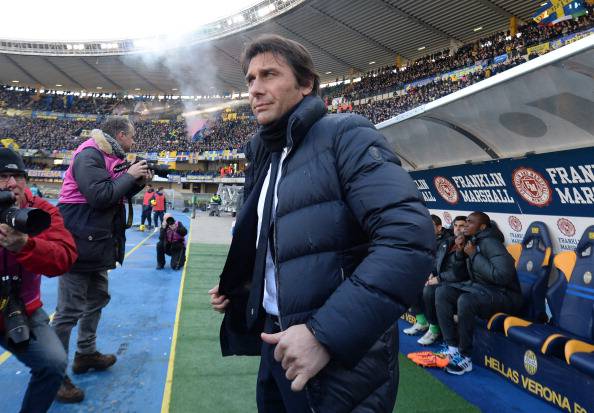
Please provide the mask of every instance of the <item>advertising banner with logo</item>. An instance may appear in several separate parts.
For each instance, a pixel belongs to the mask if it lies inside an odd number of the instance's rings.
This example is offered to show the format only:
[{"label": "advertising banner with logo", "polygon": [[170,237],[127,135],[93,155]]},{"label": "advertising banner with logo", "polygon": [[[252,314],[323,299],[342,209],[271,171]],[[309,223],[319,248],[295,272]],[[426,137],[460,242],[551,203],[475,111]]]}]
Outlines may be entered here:
[{"label": "advertising banner with logo", "polygon": [[493,372],[517,387],[537,398],[542,400],[560,411],[574,413],[586,413],[593,412],[594,400],[594,394],[591,390],[594,386],[594,378],[567,364],[563,357],[547,356],[542,354],[539,348],[530,348],[512,341],[501,332],[492,332],[478,327],[474,333],[473,362]]},{"label": "advertising banner with logo", "polygon": [[573,249],[587,226],[594,224],[594,147],[536,155],[518,159],[509,159],[492,161],[474,165],[465,165],[410,172],[429,209],[441,216],[448,226],[455,215],[467,214],[473,211],[487,212],[505,234],[507,242],[519,242],[530,223],[537,220],[546,222],[557,249]]},{"label": "advertising banner with logo", "polygon": [[39,170],[34,170],[28,169],[27,173],[29,177],[40,178],[42,178],[63,179],[64,175],[65,175],[65,171]]},{"label": "advertising banner with logo", "polygon": [[74,114],[58,112],[48,111],[30,111],[29,116],[38,119],[59,120],[80,121],[95,122],[103,120],[103,116],[92,114],[88,114],[74,113]]},{"label": "advertising banner with logo", "polygon": [[545,42],[547,43],[544,43],[533,46],[530,47],[526,50],[529,55],[533,53],[542,54],[546,53],[550,50],[550,46],[549,42]]},{"label": "advertising banner with logo", "polygon": [[557,49],[563,46],[574,42],[590,35],[594,32],[594,28],[591,28],[582,32],[570,34],[571,35],[564,36],[552,41],[543,43],[527,48],[527,54],[535,53],[540,54],[546,53],[552,49]]}]

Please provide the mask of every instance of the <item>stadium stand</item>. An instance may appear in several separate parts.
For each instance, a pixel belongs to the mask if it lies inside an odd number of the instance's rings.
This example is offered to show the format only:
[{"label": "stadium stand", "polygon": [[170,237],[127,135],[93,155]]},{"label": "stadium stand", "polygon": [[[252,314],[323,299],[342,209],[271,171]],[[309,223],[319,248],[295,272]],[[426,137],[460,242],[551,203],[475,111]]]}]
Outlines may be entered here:
[{"label": "stadium stand", "polygon": [[[363,115],[378,123],[423,104],[434,100],[525,62],[527,58],[535,57],[526,55],[528,47],[568,34],[585,30],[594,26],[594,13],[590,13],[575,20],[568,20],[553,26],[543,26],[532,23],[520,27],[517,37],[505,32],[499,32],[461,47],[453,53],[447,50],[418,59],[406,67],[398,68],[394,66],[368,72],[362,76],[360,82],[350,82],[323,89],[323,95],[328,105],[336,98],[349,104],[329,109],[335,111],[352,111]],[[201,139],[194,140],[184,121],[168,120],[167,124],[141,120],[136,123],[138,137],[135,151],[198,151],[229,149],[241,149],[256,128],[255,122],[249,114],[249,107],[245,105],[234,108],[237,114],[246,114],[242,120],[229,121],[223,119],[223,111],[215,112]],[[99,94],[89,97],[59,95],[56,91],[45,93],[31,89],[20,90],[11,86],[1,86],[0,91],[0,107],[20,109],[99,115],[114,113],[127,113],[140,115],[145,111],[150,112],[151,105],[166,104],[168,117],[181,112],[185,107],[181,100],[168,98],[161,101],[144,97],[131,98],[123,97],[103,97]],[[21,148],[53,150],[72,150],[80,141],[74,133],[81,128],[91,129],[97,126],[93,121],[70,121],[20,118],[16,121],[0,116],[0,136],[14,139]],[[485,67],[458,77],[444,75],[457,69],[474,67],[479,62],[485,62]],[[389,93],[391,98],[380,100],[371,98]],[[502,54],[508,55],[502,63],[495,59]],[[415,83],[429,78],[430,82]]]},{"label": "stadium stand", "polygon": [[[578,412],[594,411],[594,331],[594,290],[590,287],[594,267],[594,225],[587,228],[574,251],[556,251],[546,223],[536,220],[528,226],[520,243],[506,246],[515,259],[525,304],[521,313],[513,316],[498,313],[485,325],[477,322],[473,361],[559,409]],[[249,106],[242,104],[199,115],[209,119],[198,129],[183,117],[184,112],[199,112],[210,103],[224,106],[232,102],[231,96],[206,98],[199,102],[171,96],[162,97],[94,93],[83,96],[79,93],[0,85],[0,139],[9,139],[24,150],[38,150],[42,158],[52,152],[71,151],[87,138],[88,131],[97,127],[107,114],[123,114],[133,116],[137,135],[134,150],[138,152],[160,152],[197,153],[228,150],[240,152],[257,127]],[[550,50],[535,51],[535,46],[575,33],[584,33],[594,28],[594,7],[589,5],[587,15],[548,26],[531,23],[518,27],[518,35],[500,31],[459,47],[431,54],[404,65],[387,66],[360,74],[349,73],[321,90],[329,112],[358,112],[377,124],[470,86],[529,61]],[[180,182],[211,180],[221,177],[243,178],[243,171],[228,170],[179,170],[170,175]],[[25,157],[28,171],[53,171],[59,175],[68,167]],[[423,353],[428,365],[442,368],[445,363],[430,350]]]}]

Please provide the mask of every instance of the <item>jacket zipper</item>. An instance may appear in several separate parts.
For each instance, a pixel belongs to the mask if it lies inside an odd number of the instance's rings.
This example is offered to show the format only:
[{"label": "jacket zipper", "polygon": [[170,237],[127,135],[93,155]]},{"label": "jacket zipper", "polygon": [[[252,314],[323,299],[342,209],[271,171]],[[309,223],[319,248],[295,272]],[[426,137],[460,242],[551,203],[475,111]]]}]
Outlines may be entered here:
[{"label": "jacket zipper", "polygon": [[[281,315],[280,294],[280,283],[278,274],[279,270],[278,263],[278,248],[277,235],[278,235],[276,222],[277,212],[277,205],[275,205],[274,228],[274,240],[273,245],[275,254],[274,255],[275,277],[275,281],[277,296],[277,305],[279,314],[278,317],[279,322],[279,326],[282,332],[284,329]],[[285,167],[284,160],[281,166],[281,175],[278,179],[278,186],[280,186],[283,174]],[[290,151],[290,148],[285,159],[286,160]],[[276,190],[275,193],[276,196]]]},{"label": "jacket zipper", "polygon": [[[278,200],[274,207],[275,211],[274,220],[274,234],[273,232],[274,241],[273,245],[275,254],[274,255],[275,277],[275,282],[277,294],[277,305],[279,314],[278,318],[281,331],[285,330],[284,329],[281,315],[280,294],[280,284],[278,274],[278,258],[277,227],[276,222],[277,218]],[[291,144],[287,147],[287,154],[283,160],[281,155],[281,168],[280,175],[277,179],[278,185],[275,181],[274,185],[276,186],[274,193],[275,197],[277,196],[277,188],[280,187],[286,167],[286,162],[292,149],[292,137],[290,136],[290,132],[294,123],[294,118],[288,126],[287,131],[288,129],[287,142]]]},{"label": "jacket zipper", "polygon": [[[276,223],[277,217],[278,202],[275,206],[274,227],[274,241],[273,245],[275,252],[274,256],[275,276],[275,280],[277,295],[277,306],[279,311],[279,315],[278,317],[280,330],[284,332],[284,329],[281,315],[280,294],[280,284],[278,274],[278,254],[277,231],[277,227]],[[289,132],[287,142],[290,142],[290,146],[288,146],[286,157],[281,162],[281,171],[280,175],[277,179],[278,183],[277,188],[281,186],[282,181],[286,167],[286,163],[292,150],[292,138],[290,134],[294,121],[293,119],[288,127]],[[316,413],[316,410],[311,405],[311,396],[309,391],[309,387],[306,383],[305,390],[307,399],[310,405],[310,410],[312,413]],[[276,189],[275,194],[276,196]]]}]

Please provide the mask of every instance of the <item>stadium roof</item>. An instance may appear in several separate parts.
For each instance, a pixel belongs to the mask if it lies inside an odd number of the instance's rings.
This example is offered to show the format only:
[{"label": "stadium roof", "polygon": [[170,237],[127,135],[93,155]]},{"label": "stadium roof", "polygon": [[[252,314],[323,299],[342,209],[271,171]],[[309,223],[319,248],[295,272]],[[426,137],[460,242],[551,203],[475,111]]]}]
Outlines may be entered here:
[{"label": "stadium roof", "polygon": [[[42,42],[19,42],[8,39],[0,39],[0,83],[59,90],[164,95],[212,95],[217,93],[246,91],[245,83],[238,59],[244,44],[264,33],[276,33],[303,43],[311,53],[323,82],[333,82],[337,77],[394,64],[398,54],[404,59],[413,59],[457,45],[471,42],[494,32],[508,29],[510,17],[515,16],[521,21],[528,21],[541,2],[526,0],[479,0],[455,2],[447,0],[266,0],[253,7],[250,13],[252,20],[239,22],[241,29],[223,31],[219,23],[216,28],[220,31],[201,31],[202,36],[175,40],[186,45],[172,49],[167,41],[158,50],[149,42],[126,40],[103,43],[71,45]],[[271,7],[270,13],[261,13],[262,7]],[[235,16],[226,18],[230,25]]]},{"label": "stadium roof", "polygon": [[594,88],[594,34],[455,92],[396,116],[377,125],[407,169],[416,170],[524,156],[530,153],[542,153],[593,146],[594,137],[594,104],[592,92]]}]

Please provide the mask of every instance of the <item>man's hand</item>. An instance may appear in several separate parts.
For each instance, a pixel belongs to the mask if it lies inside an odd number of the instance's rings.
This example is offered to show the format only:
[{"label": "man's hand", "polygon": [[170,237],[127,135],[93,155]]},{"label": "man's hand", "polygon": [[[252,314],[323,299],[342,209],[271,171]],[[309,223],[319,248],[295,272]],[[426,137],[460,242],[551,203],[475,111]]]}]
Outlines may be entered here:
[{"label": "man's hand", "polygon": [[224,313],[226,308],[230,301],[223,295],[219,295],[219,286],[218,284],[207,292],[211,297],[211,305],[214,311],[221,312],[219,313]]},{"label": "man's hand", "polygon": [[141,178],[137,178],[137,183],[140,185],[145,185],[153,180],[154,174],[154,173],[149,167],[145,176]]},{"label": "man's hand", "polygon": [[466,240],[464,235],[460,235],[455,238],[455,250],[459,252],[462,252],[464,248],[465,240]]},{"label": "man's hand", "polygon": [[151,171],[149,169],[146,160],[142,160],[133,164],[128,168],[127,173],[131,175],[136,179],[142,179],[146,178]]},{"label": "man's hand", "polygon": [[261,333],[261,337],[263,341],[269,344],[276,345],[274,353],[274,357],[276,361],[281,363],[282,367],[286,372],[286,378],[292,382],[291,389],[296,392],[303,390],[308,381],[327,365],[330,360],[330,355],[326,349],[313,335],[304,324],[300,324],[291,327],[284,331],[274,334]]},{"label": "man's hand", "polygon": [[435,285],[439,284],[439,280],[438,277],[434,276],[431,276],[428,280],[426,284],[426,285],[431,286],[431,285]]},{"label": "man's hand", "polygon": [[24,246],[28,240],[28,235],[20,232],[5,224],[0,224],[0,246],[10,251],[15,252],[19,252]]},{"label": "man's hand", "polygon": [[470,257],[472,257],[476,252],[476,247],[472,242],[468,241],[465,246],[464,248],[464,252]]}]

